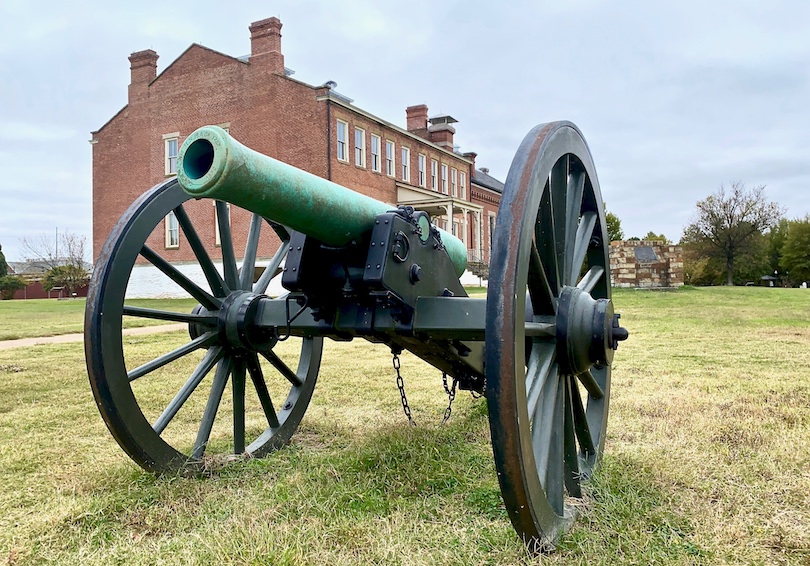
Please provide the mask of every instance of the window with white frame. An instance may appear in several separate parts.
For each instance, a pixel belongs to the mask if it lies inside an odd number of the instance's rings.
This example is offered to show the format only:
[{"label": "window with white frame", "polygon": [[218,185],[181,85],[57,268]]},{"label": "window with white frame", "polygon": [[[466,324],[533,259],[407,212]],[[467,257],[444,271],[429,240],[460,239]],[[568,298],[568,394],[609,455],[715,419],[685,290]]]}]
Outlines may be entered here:
[{"label": "window with white frame", "polygon": [[372,133],[371,138],[371,167],[372,171],[377,172],[381,172],[381,158],[380,154],[381,144],[381,137]]},{"label": "window with white frame", "polygon": [[462,199],[466,199],[466,173],[462,171],[459,175],[460,196]]},{"label": "window with white frame", "polygon": [[168,134],[164,134],[163,136],[165,152],[165,175],[176,175],[177,171],[177,164],[179,145],[179,132]]},{"label": "window with white frame", "polygon": [[366,167],[366,155],[365,148],[366,150],[365,130],[355,127],[355,165],[362,167]]},{"label": "window with white frame", "polygon": [[434,159],[431,162],[431,187],[434,191],[438,191],[438,161]]},{"label": "window with white frame", "polygon": [[165,218],[165,248],[179,248],[179,224],[174,211],[170,211],[168,215]]},{"label": "window with white frame", "polygon": [[488,218],[489,235],[490,249],[491,250],[493,246],[495,229],[496,225],[496,215],[490,212]]},{"label": "window with white frame", "polygon": [[[214,216],[215,238],[215,246],[221,246],[221,240],[219,227],[218,214],[216,206],[216,201],[214,201]],[[230,203],[226,203],[227,214],[228,218],[228,224],[231,225],[230,208]]]},{"label": "window with white frame", "polygon": [[410,183],[410,150],[406,147],[402,147],[401,154],[401,164],[402,180],[406,182]]},{"label": "window with white frame", "polygon": [[422,154],[418,154],[418,183],[420,187],[425,187],[426,179],[426,156]]},{"label": "window with white frame", "polygon": [[459,234],[461,230],[460,227],[460,223],[458,220],[454,220],[453,223],[452,230],[452,234],[455,236],[459,237]]},{"label": "window with white frame", "polygon": [[386,174],[393,177],[395,174],[395,155],[394,157],[395,147],[394,142],[386,139]]},{"label": "window with white frame", "polygon": [[441,181],[442,193],[448,194],[448,166],[445,164],[441,164]]},{"label": "window with white frame", "polygon": [[337,123],[337,160],[348,162],[347,137],[348,139],[348,123],[338,120]]},{"label": "window with white frame", "polygon": [[451,193],[453,197],[458,197],[457,176],[458,172],[456,168],[451,168],[451,174],[450,178],[451,188]]}]

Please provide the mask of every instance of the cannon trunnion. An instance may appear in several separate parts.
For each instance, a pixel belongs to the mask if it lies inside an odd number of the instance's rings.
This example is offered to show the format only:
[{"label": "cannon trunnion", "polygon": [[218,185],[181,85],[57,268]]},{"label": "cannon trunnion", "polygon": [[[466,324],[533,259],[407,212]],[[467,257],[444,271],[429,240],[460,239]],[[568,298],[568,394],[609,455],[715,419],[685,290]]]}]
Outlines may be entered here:
[{"label": "cannon trunnion", "polygon": [[[576,127],[564,121],[537,126],[522,142],[507,178],[495,232],[487,299],[468,298],[458,279],[467,264],[464,243],[433,226],[426,212],[390,206],[257,153],[239,144],[218,127],[204,127],[192,134],[180,148],[178,177],[147,191],[126,212],[102,249],[91,283],[85,322],[85,348],[90,381],[100,412],[116,440],[139,465],[154,472],[197,473],[217,459],[242,454],[261,456],[286,444],[303,418],[319,373],[323,339],[350,340],[359,337],[390,346],[395,353],[407,349],[458,381],[460,387],[486,395],[498,478],[510,518],[520,536],[535,548],[553,544],[574,517],[566,498],[582,496],[581,485],[594,471],[604,447],[613,352],[628,333],[619,326],[610,298],[608,247],[602,199],[588,148]],[[133,304],[133,267],[144,262],[199,303],[189,314]],[[155,357],[128,346],[121,332],[126,319],[171,320],[188,326],[187,342]],[[156,234],[171,221],[184,236],[196,261],[194,266],[176,267],[156,251]],[[211,260],[192,218],[213,199],[223,264]],[[234,234],[229,218],[241,215],[249,226],[245,234]],[[187,406],[199,399],[202,418],[189,417]],[[247,388],[257,401],[257,411],[246,409]]]}]

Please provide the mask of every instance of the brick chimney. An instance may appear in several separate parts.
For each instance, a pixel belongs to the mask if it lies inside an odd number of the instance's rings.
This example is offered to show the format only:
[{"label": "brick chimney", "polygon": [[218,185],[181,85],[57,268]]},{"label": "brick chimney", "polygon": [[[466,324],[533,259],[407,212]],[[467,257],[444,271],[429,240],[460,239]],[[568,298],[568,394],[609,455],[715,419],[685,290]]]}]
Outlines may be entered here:
[{"label": "brick chimney", "polygon": [[477,152],[467,152],[463,154],[463,156],[472,162],[472,169],[474,172],[475,168],[475,161],[477,156]]},{"label": "brick chimney", "polygon": [[281,49],[281,33],[282,23],[278,18],[273,17],[250,24],[249,28],[251,35],[251,55],[249,60],[250,64],[259,64],[270,72],[284,75],[284,59]]},{"label": "brick chimney", "polygon": [[429,119],[428,136],[430,141],[443,148],[449,151],[453,151],[454,146],[453,141],[453,137],[455,133],[455,129],[451,124],[458,122],[452,116],[442,114]]},{"label": "brick chimney", "polygon": [[407,125],[406,129],[410,132],[427,139],[427,131],[428,107],[422,103],[421,105],[411,106],[406,108]]},{"label": "brick chimney", "polygon": [[158,54],[151,49],[132,53],[129,57],[131,72],[131,82],[129,86],[129,102],[145,97],[148,91],[149,84],[156,78],[157,72],[156,70],[157,66]]}]

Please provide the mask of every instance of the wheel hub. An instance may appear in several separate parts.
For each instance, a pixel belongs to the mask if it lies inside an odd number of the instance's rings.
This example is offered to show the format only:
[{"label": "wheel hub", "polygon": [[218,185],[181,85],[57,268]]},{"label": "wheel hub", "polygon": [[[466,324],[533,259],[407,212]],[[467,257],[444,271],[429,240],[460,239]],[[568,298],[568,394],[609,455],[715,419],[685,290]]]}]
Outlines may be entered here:
[{"label": "wheel hub", "polygon": [[559,296],[557,319],[557,358],[563,372],[568,374],[579,375],[594,365],[610,365],[619,341],[625,340],[628,336],[627,330],[619,326],[619,315],[615,313],[610,299],[594,299],[586,292],[575,287],[565,286]]},{"label": "wheel hub", "polygon": [[[258,351],[271,349],[277,341],[276,333],[271,329],[265,329],[256,325],[255,321],[260,302],[263,296],[248,291],[235,291],[225,298],[220,309],[216,311],[210,311],[199,304],[192,312],[196,314],[217,316],[217,327],[222,343],[236,350]],[[211,329],[199,324],[189,324],[189,333],[191,338],[195,339]]]}]

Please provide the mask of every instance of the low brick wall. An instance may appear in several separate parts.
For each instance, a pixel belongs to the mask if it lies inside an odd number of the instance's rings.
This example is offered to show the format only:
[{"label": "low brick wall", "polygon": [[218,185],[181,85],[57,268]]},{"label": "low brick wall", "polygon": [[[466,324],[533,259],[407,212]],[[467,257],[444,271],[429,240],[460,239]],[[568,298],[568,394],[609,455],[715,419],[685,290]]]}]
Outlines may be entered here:
[{"label": "low brick wall", "polygon": [[684,285],[682,248],[678,245],[668,245],[656,240],[628,240],[610,242],[610,258],[611,282],[614,287],[639,288],[657,288],[678,287]]}]

